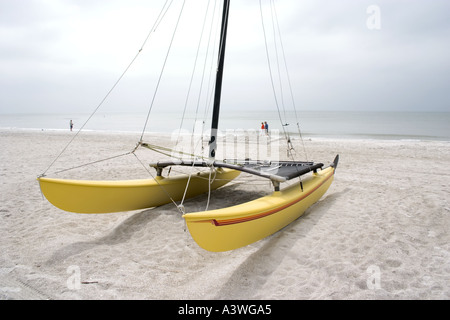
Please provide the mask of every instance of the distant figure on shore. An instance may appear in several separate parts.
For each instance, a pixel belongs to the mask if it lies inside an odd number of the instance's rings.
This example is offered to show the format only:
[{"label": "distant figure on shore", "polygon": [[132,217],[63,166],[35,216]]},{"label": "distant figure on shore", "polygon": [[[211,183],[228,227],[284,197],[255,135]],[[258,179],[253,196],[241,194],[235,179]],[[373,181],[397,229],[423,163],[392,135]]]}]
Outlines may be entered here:
[{"label": "distant figure on shore", "polygon": [[266,121],[265,123],[264,121],[264,125],[265,133],[268,137],[269,133],[269,126]]},{"label": "distant figure on shore", "polygon": [[70,131],[74,130],[73,129],[73,122],[74,121],[70,120]]},{"label": "distant figure on shore", "polygon": [[264,135],[265,131],[265,127],[264,122],[261,122],[261,135]]}]

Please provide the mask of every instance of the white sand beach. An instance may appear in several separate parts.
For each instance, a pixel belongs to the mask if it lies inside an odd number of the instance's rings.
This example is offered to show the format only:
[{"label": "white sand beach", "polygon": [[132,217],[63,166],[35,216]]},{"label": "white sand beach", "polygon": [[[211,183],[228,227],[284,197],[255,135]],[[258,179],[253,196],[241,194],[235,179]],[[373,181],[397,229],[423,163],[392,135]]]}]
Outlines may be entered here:
[{"label": "white sand beach", "polygon": [[[181,216],[173,204],[141,211],[96,215],[73,214],[57,209],[42,197],[36,179],[52,162],[74,133],[69,132],[2,130],[0,134],[0,238],[0,299],[450,299],[450,169],[450,143],[429,141],[343,140],[307,139],[305,143],[310,160],[331,162],[337,153],[341,156],[334,183],[323,198],[298,219],[277,233],[249,246],[223,253],[214,253],[203,250],[192,240]],[[53,166],[54,171],[97,160],[96,155],[104,151],[108,157],[130,151],[137,141],[134,134],[83,133]],[[76,178],[96,179],[149,177],[132,154],[73,171]],[[224,206],[272,192],[269,182],[242,173],[238,179],[213,193],[211,206]],[[204,207],[204,196],[186,202],[186,211],[196,211]],[[167,137],[160,136],[157,141],[162,145]]]}]

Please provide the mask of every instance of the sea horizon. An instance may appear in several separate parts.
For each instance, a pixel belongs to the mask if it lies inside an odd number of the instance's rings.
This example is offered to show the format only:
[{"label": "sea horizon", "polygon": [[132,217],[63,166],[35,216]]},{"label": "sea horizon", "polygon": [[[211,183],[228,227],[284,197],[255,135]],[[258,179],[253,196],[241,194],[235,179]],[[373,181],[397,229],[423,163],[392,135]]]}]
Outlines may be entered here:
[{"label": "sea horizon", "polygon": [[[295,114],[291,110],[281,115],[290,120],[281,120],[277,111],[260,111],[256,116],[254,112],[232,111],[220,117],[219,130],[223,132],[260,131],[261,122],[268,121],[270,130],[287,131],[293,136],[301,134],[303,138],[373,139],[388,140],[425,140],[450,141],[450,112],[390,111],[296,111],[300,132],[298,128]],[[69,130],[69,122],[73,120],[75,133],[83,126],[83,130],[98,132],[143,132],[147,114],[140,112],[101,112],[92,116],[88,114],[42,113],[18,113],[0,114],[0,129],[33,130],[51,130],[64,131]],[[190,133],[202,126],[204,132],[208,132],[210,125],[209,119],[204,122],[193,114],[185,115],[183,120],[180,113],[167,111],[167,112],[151,115],[148,120],[145,132],[151,132],[170,133],[180,129]]]}]

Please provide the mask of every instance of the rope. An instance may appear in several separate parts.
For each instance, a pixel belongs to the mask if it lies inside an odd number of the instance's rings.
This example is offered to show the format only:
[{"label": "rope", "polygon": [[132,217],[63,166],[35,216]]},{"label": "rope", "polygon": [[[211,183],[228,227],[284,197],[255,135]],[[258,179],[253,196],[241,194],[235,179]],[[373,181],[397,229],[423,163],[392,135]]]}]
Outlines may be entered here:
[{"label": "rope", "polygon": [[[186,96],[185,103],[180,123],[179,131],[176,144],[178,144],[180,138],[181,132],[182,127],[184,122],[189,99],[192,86],[198,59],[200,51],[201,43],[202,41],[205,28],[207,17],[209,10],[209,6],[210,2],[208,1],[207,7],[206,9],[202,27],[201,33],[198,44],[195,59],[191,76],[188,91]],[[203,77],[202,80],[200,90],[200,95],[201,93],[203,82]],[[194,127],[195,125],[195,121],[197,120],[197,116],[194,122]],[[197,111],[196,115],[198,112],[198,103],[197,106]]]},{"label": "rope", "polygon": [[[146,143],[141,143],[140,145],[148,149],[159,153],[167,156],[181,160],[183,158],[180,156],[181,157],[176,157],[173,153],[177,153],[181,155],[186,155],[192,157],[201,158],[199,159],[204,159],[206,158],[200,155],[196,155],[193,153],[188,153],[170,148],[154,145],[153,145]],[[162,152],[164,151],[171,152],[170,154],[165,152]],[[160,150],[164,150],[162,151],[160,151]]]},{"label": "rope", "polygon": [[[193,124],[192,134],[191,135],[191,139],[195,138],[194,137],[195,129],[199,116],[199,110],[202,93],[205,79],[205,75],[207,68],[209,54],[210,50],[211,38],[213,32],[213,28],[216,12],[216,7],[217,1],[218,0],[214,1],[214,6],[212,12],[213,12],[211,18],[209,34],[207,43],[206,48],[205,58],[203,63],[202,78],[201,76],[200,87],[198,93],[196,108],[195,117]],[[200,132],[201,132],[201,135],[199,143],[201,143],[202,155],[204,152],[203,139],[205,131],[205,122],[207,111],[210,105],[208,102],[209,88],[206,91],[206,101],[204,115]],[[212,57],[209,72],[209,81],[211,80],[211,76],[213,72],[212,64],[214,60]],[[208,82],[208,86],[212,83]],[[205,23],[206,21],[206,15],[205,17]],[[211,98],[213,96],[211,93]],[[208,6],[209,8],[209,1]],[[202,32],[203,35],[203,29]],[[214,52],[214,50],[211,51]]]},{"label": "rope", "polygon": [[[272,25],[273,37],[274,45],[274,49],[276,60],[276,65],[278,74],[278,78],[280,91],[280,97],[282,108],[283,108],[284,118],[285,121],[281,121],[285,123],[287,118],[286,114],[286,110],[285,107],[282,80],[280,66],[278,51],[277,41],[275,29],[274,13],[274,9],[272,5],[274,1],[271,1],[271,11]],[[284,124],[285,127],[287,124],[286,122],[285,126]]]},{"label": "rope", "polygon": [[[209,206],[211,191],[211,187],[212,183],[216,180],[217,172],[217,170],[215,170],[212,165],[211,168],[209,179],[209,184],[208,195],[207,204],[205,210],[206,211],[208,210]],[[214,177],[211,180],[211,174],[214,169]]]},{"label": "rope", "polygon": [[287,134],[282,120],[281,113],[279,105],[275,87],[270,59],[269,51],[268,50],[268,46],[265,28],[264,24],[264,20],[262,6],[261,0],[259,1],[260,7],[260,11],[262,26],[265,44],[265,48],[268,65],[271,83],[272,88],[274,96],[275,104],[276,105],[280,121],[283,131],[285,137],[287,140]]},{"label": "rope", "polygon": [[284,64],[286,75],[292,103],[294,111],[296,122],[297,127],[300,139],[301,141],[307,162],[309,158],[307,152],[302,135],[298,118],[296,105],[293,93],[290,77],[289,70],[287,64],[287,59],[286,59],[284,47],[281,35],[280,27],[278,21],[278,17],[274,1],[272,0],[273,6],[273,11],[278,32],[281,49],[281,50],[283,57]]},{"label": "rope", "polygon": [[[281,79],[279,62],[278,57],[278,49],[276,43],[275,29],[275,25],[276,25],[278,32],[279,39],[281,46],[285,68],[295,115],[300,138],[302,142],[306,158],[308,158],[306,150],[300,129],[295,105],[295,101],[293,97],[292,88],[289,75],[283,44],[274,1],[270,0],[270,4],[272,20],[272,24],[274,35],[274,39],[278,72],[279,79],[280,83],[281,97],[282,106],[284,111],[285,118],[286,118],[286,114],[284,105],[283,94]],[[278,112],[279,117],[282,127],[285,138],[287,142],[287,156],[294,160],[294,157],[291,151],[294,150],[289,134],[286,132],[285,127],[289,124],[283,124],[280,108],[278,102],[272,71],[265,28],[264,24],[264,20],[262,7],[261,0],[259,0],[262,25],[265,43],[267,60],[268,64],[272,87],[273,92],[276,105]],[[302,178],[300,174],[299,178],[300,186],[302,186]]]},{"label": "rope", "polygon": [[174,31],[172,35],[168,50],[166,54],[164,62],[159,76],[149,109],[144,125],[140,140],[142,142],[145,131],[148,124],[149,119],[154,103],[161,81],[168,59],[172,46],[178,27],[183,11],[185,3],[185,0],[184,0],[177,20]]},{"label": "rope", "polygon": [[[184,205],[185,196],[186,198],[187,191],[189,187],[190,182],[193,172],[192,174],[192,169],[191,172],[189,175],[183,195],[180,205],[184,208],[183,203]],[[194,162],[193,160],[192,167],[193,168],[194,166]]]},{"label": "rope", "polygon": [[[214,59],[212,58],[210,62],[209,69],[210,70],[207,83],[208,83],[208,87],[206,91],[206,97],[205,104],[204,117],[202,118],[206,119],[208,113],[212,105],[213,98],[214,94],[214,87],[212,77],[213,79],[213,71]],[[217,28],[218,29],[220,25],[219,20],[220,22],[220,19],[216,19],[215,31],[214,34],[215,34],[214,39],[212,42],[212,47],[215,48],[217,47],[218,37],[219,32],[217,32]],[[214,17],[216,13],[214,10],[214,14],[212,22],[211,27],[208,43],[208,52],[211,45],[211,35],[213,31],[213,27]],[[215,49],[213,49],[214,53]],[[206,65],[206,60],[205,63]]]},{"label": "rope", "polygon": [[170,6],[164,11],[168,0],[166,1],[149,33],[148,34],[140,48],[134,57],[113,85],[88,118],[72,138],[57,156],[50,164],[47,168],[40,176],[44,176],[48,171],[67,149],[78,136],[90,120],[104,103],[117,86],[124,76],[128,71],[134,63],[142,51],[150,36],[154,32],[161,21],[165,15],[165,14]]},{"label": "rope", "polygon": [[[107,161],[121,157],[134,153],[133,151],[118,155],[103,159],[98,160],[88,163],[82,165],[76,166],[70,168],[64,169],[54,172],[55,174],[59,174],[64,172],[80,168],[91,165],[106,161]],[[43,174],[38,177],[42,177],[46,175],[45,174]]]},{"label": "rope", "polygon": [[176,207],[179,208],[178,204],[176,202],[167,191],[159,182],[154,176],[144,163],[143,163],[135,153],[132,154],[136,157],[136,158],[138,161],[143,167],[150,175],[158,185],[169,198]]}]

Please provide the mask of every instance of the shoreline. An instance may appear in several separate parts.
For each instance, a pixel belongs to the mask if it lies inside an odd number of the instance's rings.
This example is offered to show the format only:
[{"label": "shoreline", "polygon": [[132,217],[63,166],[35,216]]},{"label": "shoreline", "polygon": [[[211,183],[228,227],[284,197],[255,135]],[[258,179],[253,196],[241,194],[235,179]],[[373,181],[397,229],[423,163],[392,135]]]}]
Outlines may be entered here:
[{"label": "shoreline", "polygon": [[[54,207],[41,197],[36,176],[47,167],[72,136],[68,130],[60,135],[50,131],[16,132],[0,129],[0,192],[2,196],[0,204],[0,299],[171,299],[230,300],[251,299],[256,300],[288,299],[450,299],[450,189],[447,175],[443,170],[450,162],[450,150],[446,141],[425,141],[320,139],[304,140],[309,158],[319,161],[330,161],[339,153],[340,160],[335,179],[328,192],[300,218],[273,235],[246,247],[223,253],[210,253],[198,247],[185,229],[183,221],[173,204],[140,211],[98,215],[85,215],[64,212]],[[130,150],[135,144],[134,134],[100,134],[87,132],[55,165],[55,169],[82,164],[104,153],[115,154]],[[271,192],[271,184],[243,174],[237,181],[212,193],[210,208],[226,206]],[[141,177],[147,173],[134,157],[124,157],[82,168],[70,174],[82,179],[130,178]],[[185,203],[187,213],[204,209],[207,197],[201,196]],[[153,160],[160,156],[146,153],[141,156],[144,161]],[[170,142],[170,134],[157,141],[164,144]]]},{"label": "shoreline", "polygon": [[[363,138],[387,140],[423,140],[450,141],[450,130],[448,124],[450,120],[450,112],[395,112],[309,111],[301,111],[299,119],[294,121],[298,115],[287,109],[285,117],[291,120],[290,125],[285,128],[286,121],[281,122],[278,113],[261,110],[257,112],[231,110],[222,114],[219,127],[222,134],[226,134],[227,131],[255,131],[260,132],[260,125],[261,121],[268,121],[270,129],[278,129],[280,133],[285,129],[292,131],[291,136],[298,136],[299,132],[296,124],[299,120],[300,130],[304,138],[322,137],[327,138]],[[75,125],[74,130],[79,130],[83,124],[85,130],[121,132],[137,132],[142,133],[144,123],[147,113],[132,112],[118,113],[106,113],[92,114],[0,114],[0,128],[9,128],[19,130],[23,128],[36,128],[33,130],[69,130],[69,121],[73,119]],[[210,127],[209,118],[204,124],[206,130],[202,130],[203,124],[199,117],[187,114],[182,122],[181,114],[170,111],[153,114],[146,125],[146,131],[173,133],[172,129],[177,129],[181,126],[191,133],[194,127],[197,131],[208,132]],[[256,121],[259,117],[260,121]]]},{"label": "shoreline", "polygon": [[[349,135],[313,134],[302,134],[303,140],[316,141],[331,141],[335,140],[340,141],[342,140],[347,141],[383,141],[416,142],[450,142],[450,138],[430,136],[403,135],[387,134],[357,134]],[[44,133],[67,134],[74,135],[78,134],[78,130],[71,131],[67,129],[49,129],[27,128],[12,128],[0,127],[0,133]],[[141,135],[143,131],[98,130],[84,129],[79,133],[95,135]],[[219,137],[223,137],[231,133],[231,134],[242,135],[250,133],[259,136],[258,131],[253,129],[231,129],[227,131],[219,131]],[[171,132],[158,132],[146,131],[144,135],[150,135],[168,137],[177,133],[178,129]],[[291,138],[295,139],[299,139],[299,133],[290,133]],[[205,132],[203,137],[209,137],[209,132]],[[184,130],[182,134],[192,134]],[[281,134],[280,130],[276,130],[277,134]]]}]

